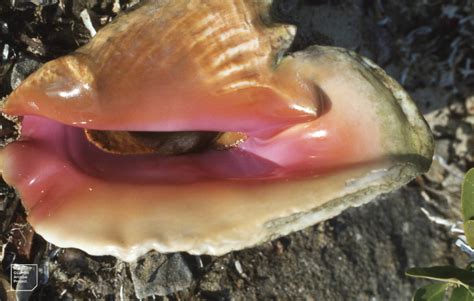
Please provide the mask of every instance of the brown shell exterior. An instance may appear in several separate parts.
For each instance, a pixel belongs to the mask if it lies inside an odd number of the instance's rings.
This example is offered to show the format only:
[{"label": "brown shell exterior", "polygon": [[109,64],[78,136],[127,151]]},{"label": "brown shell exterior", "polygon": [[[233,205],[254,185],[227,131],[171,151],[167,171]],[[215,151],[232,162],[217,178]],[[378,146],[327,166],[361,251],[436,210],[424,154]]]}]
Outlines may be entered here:
[{"label": "brown shell exterior", "polygon": [[[150,4],[138,9],[142,13],[121,17],[121,21],[110,25],[106,35],[99,34],[87,45],[78,51],[82,54],[94,53],[94,48],[101,48],[94,60],[94,68],[108,73],[107,76],[115,77],[113,82],[122,82],[126,84],[127,78],[120,74],[113,73],[116,69],[127,70],[132,74],[141,69],[144,63],[152,57],[160,57],[157,68],[165,69],[179,65],[182,58],[192,58],[193,70],[198,74],[192,74],[197,78],[206,80],[210,85],[220,87],[225,92],[252,86],[271,86],[271,68],[286,50],[293,40],[295,29],[292,25],[276,25],[269,26],[265,25],[268,1],[258,1],[252,0],[232,1],[178,0],[176,1],[157,1],[155,5]],[[132,64],[122,57],[128,53],[137,55]],[[130,19],[139,16],[147,20],[139,24]],[[151,33],[157,33],[155,38],[142,37]],[[105,43],[117,46],[115,47],[101,47]],[[111,63],[115,66],[114,70],[107,68]],[[126,44],[127,48],[119,49]],[[265,69],[269,73],[261,73]],[[160,22],[154,20],[159,18]]]}]

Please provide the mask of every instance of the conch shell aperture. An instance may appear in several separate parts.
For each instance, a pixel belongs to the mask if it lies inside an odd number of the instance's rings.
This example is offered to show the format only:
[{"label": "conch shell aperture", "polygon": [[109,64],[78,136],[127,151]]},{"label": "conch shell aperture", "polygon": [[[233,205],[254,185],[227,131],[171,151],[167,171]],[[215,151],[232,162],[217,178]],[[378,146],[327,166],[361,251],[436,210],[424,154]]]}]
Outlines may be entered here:
[{"label": "conch shell aperture", "polygon": [[[395,189],[429,168],[433,150],[432,138],[426,123],[404,90],[372,62],[344,49],[316,46],[291,54],[286,53],[295,32],[294,26],[272,23],[268,12],[272,1],[256,0],[157,0],[148,2],[103,28],[91,42],[69,55],[50,62],[26,79],[8,98],[2,109],[3,113],[22,117],[21,138],[1,151],[4,179],[17,190],[28,213],[29,222],[39,234],[58,246],[79,248],[93,255],[112,255],[131,262],[153,248],[161,252],[187,251],[191,253],[216,255],[251,246],[332,217],[348,207],[361,205],[381,193]],[[121,151],[123,137],[136,141],[137,132],[181,132],[196,140],[180,154],[138,150],[130,153]],[[217,141],[213,132],[226,139],[223,148],[201,148],[201,142]],[[100,133],[112,133],[116,146],[112,152],[105,149]]]}]

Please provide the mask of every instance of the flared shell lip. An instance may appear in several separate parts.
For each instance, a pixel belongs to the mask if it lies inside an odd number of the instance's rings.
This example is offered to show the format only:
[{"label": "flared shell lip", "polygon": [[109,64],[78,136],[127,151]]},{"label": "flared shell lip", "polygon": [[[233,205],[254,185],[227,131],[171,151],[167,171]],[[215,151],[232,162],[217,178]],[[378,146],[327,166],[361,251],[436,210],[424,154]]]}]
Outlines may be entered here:
[{"label": "flared shell lip", "polygon": [[[344,188],[338,196],[323,205],[305,209],[289,206],[286,211],[265,221],[248,221],[259,225],[252,232],[244,231],[236,236],[222,233],[216,237],[200,238],[186,236],[182,237],[176,236],[175,238],[168,236],[161,239],[148,239],[140,243],[130,245],[124,241],[120,242],[115,242],[95,240],[95,242],[64,239],[63,234],[50,230],[50,225],[42,223],[36,226],[37,230],[42,233],[45,239],[65,248],[72,247],[81,249],[92,255],[111,255],[127,262],[133,262],[143,255],[152,250],[164,253],[184,251],[196,255],[206,255],[220,256],[229,252],[257,246],[263,242],[271,240],[305,228],[335,216],[349,207],[355,207],[363,205],[382,193],[386,193],[403,185],[412,179],[414,175],[418,174],[418,166],[399,164],[394,166],[380,165],[369,171],[356,180],[352,179],[345,181]],[[360,188],[361,183],[366,187]]]}]

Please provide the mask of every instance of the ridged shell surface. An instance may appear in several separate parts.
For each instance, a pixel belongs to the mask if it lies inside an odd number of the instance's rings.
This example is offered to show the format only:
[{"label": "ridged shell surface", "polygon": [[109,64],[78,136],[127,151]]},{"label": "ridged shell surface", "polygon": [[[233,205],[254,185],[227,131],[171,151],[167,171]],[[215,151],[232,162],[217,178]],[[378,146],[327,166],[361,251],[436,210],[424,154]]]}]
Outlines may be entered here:
[{"label": "ridged shell surface", "polygon": [[[266,1],[235,0],[215,1],[193,0],[151,2],[122,17],[99,32],[91,42],[74,53],[46,65],[11,95],[4,109],[11,114],[34,114],[41,110],[41,114],[64,123],[97,129],[128,130],[248,130],[258,124],[278,125],[313,119],[317,113],[317,104],[313,100],[313,92],[296,77],[288,77],[278,70],[277,63],[292,40],[295,31],[292,25],[271,25],[267,13],[268,5]],[[215,120],[211,125],[206,119],[221,117],[221,122]]]}]

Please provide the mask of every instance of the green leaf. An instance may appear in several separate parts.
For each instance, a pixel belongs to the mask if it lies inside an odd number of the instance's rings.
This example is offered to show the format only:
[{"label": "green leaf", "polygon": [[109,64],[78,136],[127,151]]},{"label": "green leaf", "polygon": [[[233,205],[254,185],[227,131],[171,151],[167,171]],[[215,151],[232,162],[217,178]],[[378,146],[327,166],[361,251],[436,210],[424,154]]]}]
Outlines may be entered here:
[{"label": "green leaf", "polygon": [[469,220],[474,219],[474,168],[472,168],[466,173],[462,187],[461,202],[462,200],[462,209],[464,221],[468,221]]},{"label": "green leaf", "polygon": [[449,285],[450,284],[444,283],[434,283],[436,284],[431,284],[423,287],[417,290],[413,298],[413,301],[443,301],[445,296],[446,290]]},{"label": "green leaf", "polygon": [[464,232],[468,243],[473,249],[474,245],[474,220],[469,220],[464,223]]},{"label": "green leaf", "polygon": [[457,287],[453,289],[450,299],[448,300],[451,301],[472,301],[473,299],[473,297],[470,291],[467,289],[463,287]]},{"label": "green leaf", "polygon": [[474,286],[474,272],[459,268],[451,266],[435,266],[437,267],[418,268],[414,268],[410,269],[405,273],[409,276],[428,279],[442,281],[464,286],[467,288],[470,286]]}]

